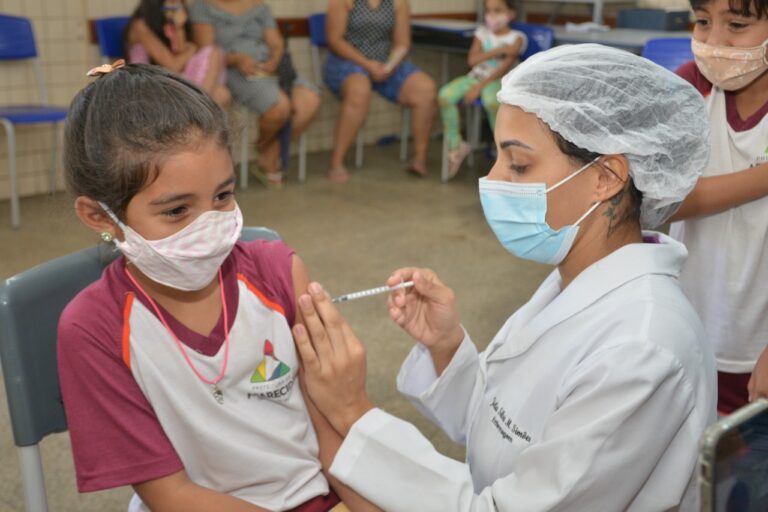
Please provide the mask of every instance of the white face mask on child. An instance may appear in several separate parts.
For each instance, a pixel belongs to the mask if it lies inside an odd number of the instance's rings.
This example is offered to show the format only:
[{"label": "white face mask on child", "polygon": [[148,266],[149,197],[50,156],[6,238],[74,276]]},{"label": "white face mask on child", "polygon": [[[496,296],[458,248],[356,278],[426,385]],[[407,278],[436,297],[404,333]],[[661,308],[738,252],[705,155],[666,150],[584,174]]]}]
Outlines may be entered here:
[{"label": "white face mask on child", "polygon": [[125,240],[121,242],[115,239],[114,243],[127,259],[145,275],[156,282],[178,290],[193,291],[202,289],[214,279],[221,265],[230,253],[240,236],[243,220],[241,212],[237,204],[232,211],[209,211],[202,214],[191,223],[176,233],[165,238],[157,240],[147,240],[125,224],[104,204],[98,203],[110,217],[123,231]]}]

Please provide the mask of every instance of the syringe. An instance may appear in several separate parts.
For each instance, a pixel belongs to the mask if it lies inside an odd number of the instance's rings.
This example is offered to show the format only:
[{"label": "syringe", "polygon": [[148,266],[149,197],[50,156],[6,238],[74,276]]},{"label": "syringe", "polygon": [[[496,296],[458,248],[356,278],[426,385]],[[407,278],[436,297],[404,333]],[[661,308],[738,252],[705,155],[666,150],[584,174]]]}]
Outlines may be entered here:
[{"label": "syringe", "polygon": [[414,281],[406,281],[393,286],[384,286],[342,295],[332,299],[333,303],[343,302],[371,296],[409,287],[414,285]]}]

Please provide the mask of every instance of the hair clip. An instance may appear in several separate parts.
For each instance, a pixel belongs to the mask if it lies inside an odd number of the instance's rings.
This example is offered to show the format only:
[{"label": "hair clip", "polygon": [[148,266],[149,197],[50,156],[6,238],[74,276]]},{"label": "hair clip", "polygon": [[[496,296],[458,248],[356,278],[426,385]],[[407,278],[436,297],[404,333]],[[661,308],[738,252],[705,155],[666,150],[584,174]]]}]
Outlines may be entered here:
[{"label": "hair clip", "polygon": [[120,68],[124,67],[126,63],[124,59],[120,59],[111,64],[104,64],[100,66],[93,68],[89,71],[88,70],[87,76],[94,77],[99,77],[110,73]]}]

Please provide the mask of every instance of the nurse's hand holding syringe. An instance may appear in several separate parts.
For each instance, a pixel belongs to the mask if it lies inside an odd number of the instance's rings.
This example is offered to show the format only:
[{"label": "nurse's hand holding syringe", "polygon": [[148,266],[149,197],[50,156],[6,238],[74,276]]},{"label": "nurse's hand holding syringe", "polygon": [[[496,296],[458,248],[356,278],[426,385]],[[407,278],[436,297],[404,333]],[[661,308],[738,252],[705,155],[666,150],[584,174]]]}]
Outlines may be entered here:
[{"label": "nurse's hand holding syringe", "polygon": [[430,351],[437,375],[441,375],[449,363],[464,338],[464,331],[460,324],[454,291],[442,283],[432,270],[409,267],[396,270],[387,281],[388,286],[394,286],[403,281],[413,281],[414,286],[407,289],[392,292],[388,300],[388,308],[391,319],[407,332],[412,337],[423,344]]},{"label": "nurse's hand holding syringe", "polygon": [[[311,283],[306,294],[299,295],[298,302],[302,321],[293,327],[293,334],[302,362],[307,394],[343,438],[355,422],[374,407],[365,390],[366,372],[365,348],[319,283]],[[444,285],[430,269],[403,268],[394,272],[387,282],[387,286],[395,289],[389,293],[388,305],[390,317],[407,332],[430,350],[437,374],[441,375],[465,337],[460,324],[453,291]]]}]

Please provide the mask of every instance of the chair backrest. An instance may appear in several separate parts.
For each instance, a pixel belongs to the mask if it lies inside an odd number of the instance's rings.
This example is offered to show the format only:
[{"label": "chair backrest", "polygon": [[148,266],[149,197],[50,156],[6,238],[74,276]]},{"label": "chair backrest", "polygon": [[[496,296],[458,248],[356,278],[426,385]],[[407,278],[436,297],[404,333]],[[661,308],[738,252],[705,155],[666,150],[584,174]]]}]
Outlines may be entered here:
[{"label": "chair backrest", "polygon": [[42,70],[39,60],[31,21],[27,18],[0,14],[0,61],[11,60],[31,60],[36,83],[39,103],[43,105],[49,104]]},{"label": "chair backrest", "polygon": [[[47,262],[8,279],[0,285],[0,357],[15,445],[20,446],[36,445],[48,434],[65,431],[67,427],[59,386],[56,352],[58,319],[65,306],[84,288],[99,278],[103,270],[119,253],[100,246],[84,250]],[[280,238],[276,232],[268,228],[245,227],[240,238],[246,241],[258,239],[275,240]]]},{"label": "chair backrest", "polygon": [[322,47],[326,47],[327,43],[325,27],[326,23],[326,13],[317,13],[309,16],[308,20],[310,41],[313,46]]},{"label": "chair backrest", "polygon": [[660,38],[648,40],[642,50],[641,56],[646,58],[674,72],[683,64],[694,59],[691,47],[691,39],[678,37],[676,38]]},{"label": "chair backrest", "polygon": [[527,23],[515,22],[511,24],[511,28],[522,32],[526,34],[528,41],[527,48],[520,57],[521,61],[526,59],[536,53],[547,50],[553,47],[554,43],[554,31],[552,28],[542,25]]},{"label": "chair backrest", "polygon": [[309,34],[310,42],[311,62],[313,73],[313,80],[319,84],[323,82],[322,71],[320,59],[320,48],[327,48],[327,43],[325,27],[326,21],[326,13],[317,13],[309,16],[308,21]]},{"label": "chair backrest", "polygon": [[28,18],[0,14],[0,60],[16,60],[36,58],[37,52],[32,24]]},{"label": "chair backrest", "polygon": [[106,61],[114,60],[125,57],[124,53],[123,36],[125,30],[130,20],[128,16],[103,17],[95,20],[95,29],[102,58]]}]

